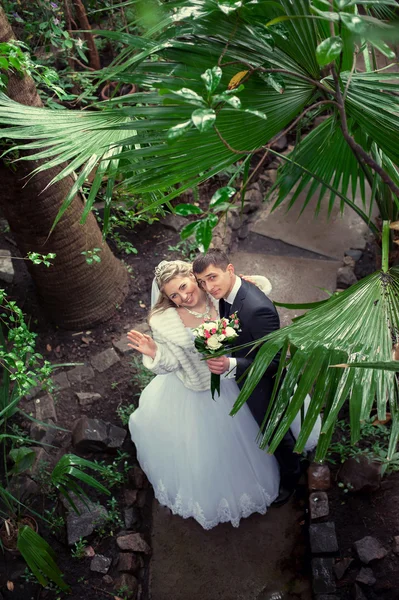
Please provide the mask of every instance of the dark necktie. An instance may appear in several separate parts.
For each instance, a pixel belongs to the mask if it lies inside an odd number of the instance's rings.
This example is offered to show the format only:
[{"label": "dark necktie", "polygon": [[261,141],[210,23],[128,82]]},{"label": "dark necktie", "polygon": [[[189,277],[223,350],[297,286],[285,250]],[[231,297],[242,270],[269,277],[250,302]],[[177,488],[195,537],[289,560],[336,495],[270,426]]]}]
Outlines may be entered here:
[{"label": "dark necktie", "polygon": [[231,304],[226,301],[224,301],[224,312],[223,316],[227,318],[230,317],[231,311]]}]

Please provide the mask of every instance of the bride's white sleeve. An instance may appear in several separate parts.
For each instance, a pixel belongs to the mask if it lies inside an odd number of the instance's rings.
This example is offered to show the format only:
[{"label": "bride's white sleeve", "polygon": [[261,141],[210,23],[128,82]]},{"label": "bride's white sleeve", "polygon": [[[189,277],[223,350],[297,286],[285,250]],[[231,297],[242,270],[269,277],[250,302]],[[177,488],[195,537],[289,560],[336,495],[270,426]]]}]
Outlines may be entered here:
[{"label": "bride's white sleeve", "polygon": [[256,275],[250,275],[248,276],[252,281],[253,279],[254,284],[266,295],[270,293],[272,289],[272,285],[270,281],[267,277]]},{"label": "bride's white sleeve", "polygon": [[161,335],[153,327],[152,332],[152,336],[157,345],[157,350],[154,359],[143,354],[143,366],[157,374],[166,374],[175,371],[180,367],[180,363],[173,352],[170,347]]}]

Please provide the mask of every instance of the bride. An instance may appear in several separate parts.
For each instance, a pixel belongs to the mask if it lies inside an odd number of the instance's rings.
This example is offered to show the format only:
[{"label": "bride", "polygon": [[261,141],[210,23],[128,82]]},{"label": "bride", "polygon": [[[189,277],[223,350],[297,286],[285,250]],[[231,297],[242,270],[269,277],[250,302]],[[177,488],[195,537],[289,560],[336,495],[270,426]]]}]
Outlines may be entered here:
[{"label": "bride", "polygon": [[[217,303],[199,288],[189,263],[177,260],[161,262],[155,270],[155,280],[160,292],[149,318],[153,337],[131,330],[127,335],[131,347],[142,353],[144,366],[158,374],[142,392],[138,409],[130,416],[129,429],[137,450],[138,459],[154,489],[157,500],[183,518],[193,517],[203,528],[210,529],[222,522],[229,522],[237,528],[241,519],[255,512],[263,514],[279,493],[279,469],[276,458],[259,449],[255,441],[259,428],[248,407],[244,405],[233,419],[229,414],[240,391],[234,379],[221,378],[220,396],[212,400],[210,389],[210,371],[195,348],[192,330],[204,320],[218,318]],[[252,277],[261,290],[270,291],[270,284],[265,277]]]}]

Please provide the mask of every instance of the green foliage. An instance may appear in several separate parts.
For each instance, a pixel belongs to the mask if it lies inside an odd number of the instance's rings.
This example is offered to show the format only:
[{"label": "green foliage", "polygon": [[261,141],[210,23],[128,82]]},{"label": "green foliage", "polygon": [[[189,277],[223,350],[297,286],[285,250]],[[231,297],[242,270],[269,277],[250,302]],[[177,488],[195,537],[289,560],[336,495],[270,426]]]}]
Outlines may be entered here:
[{"label": "green foliage", "polygon": [[49,267],[52,265],[51,260],[55,258],[57,254],[53,253],[49,253],[45,255],[35,252],[28,252],[27,256],[29,260],[31,260],[35,265],[44,264],[44,266]]},{"label": "green foliage", "polygon": [[178,252],[181,256],[183,260],[190,262],[194,260],[198,253],[198,248],[197,243],[189,238],[179,241],[175,246],[169,245],[167,249],[171,252]]},{"label": "green foliage", "polygon": [[82,251],[81,253],[85,258],[86,262],[90,265],[95,263],[99,263],[101,262],[101,258],[98,254],[103,250],[100,248],[93,248],[93,249],[86,251]]},{"label": "green foliage", "polygon": [[86,550],[88,544],[87,541],[80,537],[78,541],[74,544],[72,549],[71,550],[71,557],[79,560],[84,559]]},{"label": "green foliage", "polygon": [[130,467],[129,460],[129,454],[122,452],[118,450],[116,458],[108,465],[105,461],[95,461],[95,464],[101,468],[101,476],[108,489],[116,486],[120,486],[125,484],[127,480],[127,473]]},{"label": "green foliage", "polygon": [[337,421],[335,435],[339,440],[334,442],[330,446],[326,456],[326,460],[334,464],[338,461],[341,463],[345,462],[348,458],[366,456],[369,460],[382,463],[382,475],[394,472],[399,471],[399,452],[394,452],[390,458],[388,455],[388,451],[391,432],[391,427],[387,424],[379,423],[377,418],[370,418],[360,425],[360,435],[359,440],[356,445],[351,445],[350,432],[350,424],[344,420]]},{"label": "green foliage", "polygon": [[96,525],[96,531],[98,535],[102,538],[105,536],[109,535],[113,536],[115,531],[116,530],[120,530],[124,525],[124,523],[120,511],[118,507],[118,500],[113,496],[107,503],[107,515],[104,521],[103,517],[100,524]]},{"label": "green foliage", "polygon": [[116,412],[117,415],[121,421],[123,425],[127,425],[129,422],[130,417],[132,413],[136,410],[136,406],[132,403],[128,404],[121,404],[117,407]]}]

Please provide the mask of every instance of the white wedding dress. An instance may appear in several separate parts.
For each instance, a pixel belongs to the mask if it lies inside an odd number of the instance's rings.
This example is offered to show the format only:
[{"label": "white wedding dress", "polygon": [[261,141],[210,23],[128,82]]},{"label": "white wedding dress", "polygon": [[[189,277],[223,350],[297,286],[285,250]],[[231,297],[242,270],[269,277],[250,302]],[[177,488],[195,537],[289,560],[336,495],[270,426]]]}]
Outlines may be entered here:
[{"label": "white wedding dress", "polygon": [[259,448],[255,442],[259,428],[246,404],[233,418],[229,414],[238,395],[239,389],[234,379],[221,379],[221,395],[212,400],[210,391],[195,391],[188,389],[174,373],[156,376],[141,394],[139,408],[131,415],[129,423],[130,432],[137,449],[138,460],[154,489],[155,496],[161,504],[170,508],[173,513],[185,518],[192,517],[205,529],[211,529],[219,523],[229,522],[237,528],[241,519],[255,512],[263,514],[279,494],[279,468],[276,459]]},{"label": "white wedding dress", "polygon": [[[210,529],[220,523],[229,522],[235,527],[239,526],[240,520],[256,512],[265,514],[269,505],[277,498],[279,491],[279,467],[275,457],[260,449],[256,442],[259,428],[246,403],[233,418],[229,414],[239,394],[239,389],[234,379],[221,378],[221,395],[212,400],[210,391],[194,391],[186,387],[175,373],[157,375],[142,392],[138,409],[130,416],[129,427],[132,439],[137,449],[138,460],[154,489],[155,496],[161,504],[170,508],[173,513],[184,518],[192,517],[205,529]],[[316,446],[320,431],[319,418],[306,445],[305,451]],[[200,361],[202,357],[194,348],[194,337],[191,328],[186,328],[192,336],[192,347],[186,349]],[[294,437],[298,436],[300,429],[300,414],[291,426]],[[305,412],[309,401],[309,396],[305,401]]]}]

